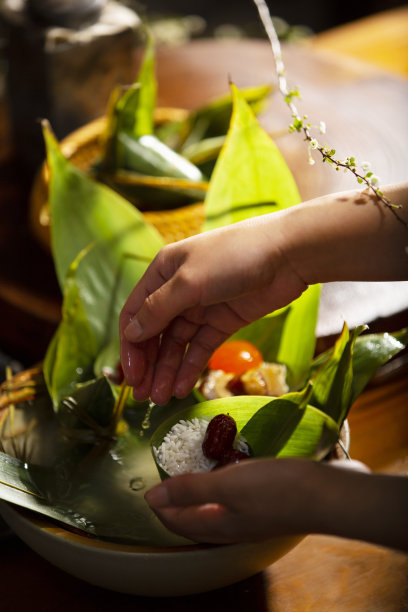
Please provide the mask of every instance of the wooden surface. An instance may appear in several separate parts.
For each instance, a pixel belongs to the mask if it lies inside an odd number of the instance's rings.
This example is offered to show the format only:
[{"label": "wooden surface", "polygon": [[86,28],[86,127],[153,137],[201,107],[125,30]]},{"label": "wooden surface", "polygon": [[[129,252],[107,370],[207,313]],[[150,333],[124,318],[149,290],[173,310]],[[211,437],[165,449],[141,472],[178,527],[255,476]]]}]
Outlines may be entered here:
[{"label": "wooden surface", "polygon": [[408,5],[389,12],[376,14],[364,19],[322,33],[314,37],[311,41],[313,46],[323,48],[338,53],[346,54],[383,68],[400,75],[408,75]]},{"label": "wooden surface", "polygon": [[[199,596],[160,600],[121,595],[88,585],[56,569],[29,549],[15,537],[4,540],[0,548],[0,605],[2,610],[44,612],[72,610],[125,611],[220,611],[231,610],[261,612],[401,612],[408,609],[408,556],[361,542],[321,536],[308,536],[297,548],[262,573],[231,587]],[[407,81],[350,59],[340,60],[319,50],[311,52],[296,48],[288,50],[286,61],[318,119],[329,119],[324,111],[330,110],[335,120],[334,138],[342,145],[351,138],[352,151],[370,152],[370,159],[379,162],[383,180],[403,180],[406,171],[404,158],[406,135],[398,126],[405,111]],[[32,240],[26,222],[28,185],[13,161],[10,140],[6,137],[7,119],[4,115],[0,132],[0,243],[1,247],[0,286],[0,349],[6,347],[28,360],[40,358],[59,316],[59,297],[49,256]],[[210,42],[197,42],[185,49],[161,50],[159,67],[160,103],[195,106],[208,96],[225,92],[227,88],[227,69],[238,85],[257,84],[270,75],[271,67],[267,44],[260,43],[227,43],[223,48]],[[408,378],[405,373],[368,389],[351,409],[352,456],[365,462],[375,471],[408,474]],[[304,194],[326,192],[344,180],[335,173],[311,174],[313,169],[307,167],[297,176]],[[279,143],[294,168],[304,167],[304,153],[292,136]],[[275,100],[264,121],[273,129],[287,124],[286,108]],[[395,329],[408,321],[403,312],[399,319],[391,321]],[[386,327],[391,323],[387,320],[378,324]]]}]

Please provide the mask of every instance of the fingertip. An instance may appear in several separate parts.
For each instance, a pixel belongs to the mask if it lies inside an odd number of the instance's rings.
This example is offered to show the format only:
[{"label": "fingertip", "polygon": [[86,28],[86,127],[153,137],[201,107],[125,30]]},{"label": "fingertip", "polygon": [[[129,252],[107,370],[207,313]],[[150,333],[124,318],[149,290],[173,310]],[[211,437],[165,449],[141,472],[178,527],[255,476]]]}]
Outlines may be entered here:
[{"label": "fingertip", "polygon": [[120,360],[125,380],[128,386],[134,387],[138,386],[143,379],[144,378],[147,364],[145,354],[142,348],[137,348],[125,340],[121,342],[120,353]]},{"label": "fingertip", "polygon": [[125,328],[123,333],[126,339],[130,342],[138,342],[141,338],[143,333],[143,329],[138,319],[135,316],[128,324]]},{"label": "fingertip", "polygon": [[170,504],[170,498],[168,490],[165,482],[158,485],[147,491],[144,497],[149,506],[153,509],[168,507]]},{"label": "fingertip", "polygon": [[132,394],[135,401],[140,402],[144,402],[148,400],[149,398],[149,393],[142,387],[133,387],[133,391]]}]

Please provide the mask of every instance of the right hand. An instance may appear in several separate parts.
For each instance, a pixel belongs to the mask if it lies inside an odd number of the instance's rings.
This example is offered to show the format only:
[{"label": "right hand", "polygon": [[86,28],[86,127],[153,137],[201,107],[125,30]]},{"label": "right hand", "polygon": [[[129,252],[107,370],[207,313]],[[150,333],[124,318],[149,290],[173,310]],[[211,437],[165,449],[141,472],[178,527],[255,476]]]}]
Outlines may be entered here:
[{"label": "right hand", "polygon": [[307,287],[288,262],[279,246],[281,213],[273,213],[189,238],[166,246],[158,254],[130,295],[123,308],[120,319],[121,358],[126,380],[134,389],[134,397],[140,401],[150,398],[157,404],[165,404],[173,394],[177,397],[184,397],[191,391],[215,348],[241,327],[289,303],[300,295]]}]

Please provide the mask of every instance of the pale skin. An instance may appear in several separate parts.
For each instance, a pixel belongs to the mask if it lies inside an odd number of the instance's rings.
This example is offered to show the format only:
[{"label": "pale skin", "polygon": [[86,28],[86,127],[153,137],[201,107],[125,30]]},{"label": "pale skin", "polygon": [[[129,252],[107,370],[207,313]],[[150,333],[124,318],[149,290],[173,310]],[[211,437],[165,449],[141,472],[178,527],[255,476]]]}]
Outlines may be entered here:
[{"label": "pale skin", "polygon": [[[137,400],[151,399],[158,404],[165,404],[171,396],[184,397],[192,390],[214,349],[241,327],[291,302],[312,283],[344,280],[392,281],[408,279],[408,183],[382,189],[393,203],[403,207],[397,211],[404,224],[367,190],[355,190],[321,197],[286,210],[259,217],[171,244],[161,250],[127,300],[120,317],[121,359],[125,377]],[[408,507],[407,479],[340,470],[335,467],[296,460],[269,460],[252,460],[207,474],[174,477],[148,492],[146,500],[169,528],[198,541],[217,542],[254,540],[285,533],[317,532],[359,538],[385,545],[401,547],[384,528],[379,529],[379,520],[389,521],[406,533],[406,511],[402,516],[400,504],[385,504],[378,491],[382,489]],[[354,495],[351,504],[361,512],[348,521],[335,512],[335,503],[341,495]],[[381,517],[366,521],[371,502]],[[320,504],[330,509],[330,523],[326,524]],[[307,507],[307,512],[297,513],[296,507]],[[300,477],[303,469],[308,478]],[[307,501],[313,493],[314,502]],[[364,488],[365,496],[358,494]],[[403,548],[408,549],[406,538]]]}]

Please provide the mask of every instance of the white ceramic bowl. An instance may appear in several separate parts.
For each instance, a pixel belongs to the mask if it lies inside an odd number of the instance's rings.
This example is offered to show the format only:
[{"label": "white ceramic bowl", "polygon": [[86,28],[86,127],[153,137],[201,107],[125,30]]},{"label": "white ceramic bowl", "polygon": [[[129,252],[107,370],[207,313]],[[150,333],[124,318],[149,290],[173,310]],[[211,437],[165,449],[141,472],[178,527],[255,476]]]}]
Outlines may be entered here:
[{"label": "white ceramic bowl", "polygon": [[163,548],[124,545],[107,542],[74,533],[5,502],[0,502],[0,514],[17,535],[31,548],[54,565],[78,578],[95,585],[120,592],[142,596],[164,597],[197,594],[226,586],[247,578],[263,570],[291,550],[302,540],[302,536],[273,538],[262,542],[231,545],[199,545]]}]

